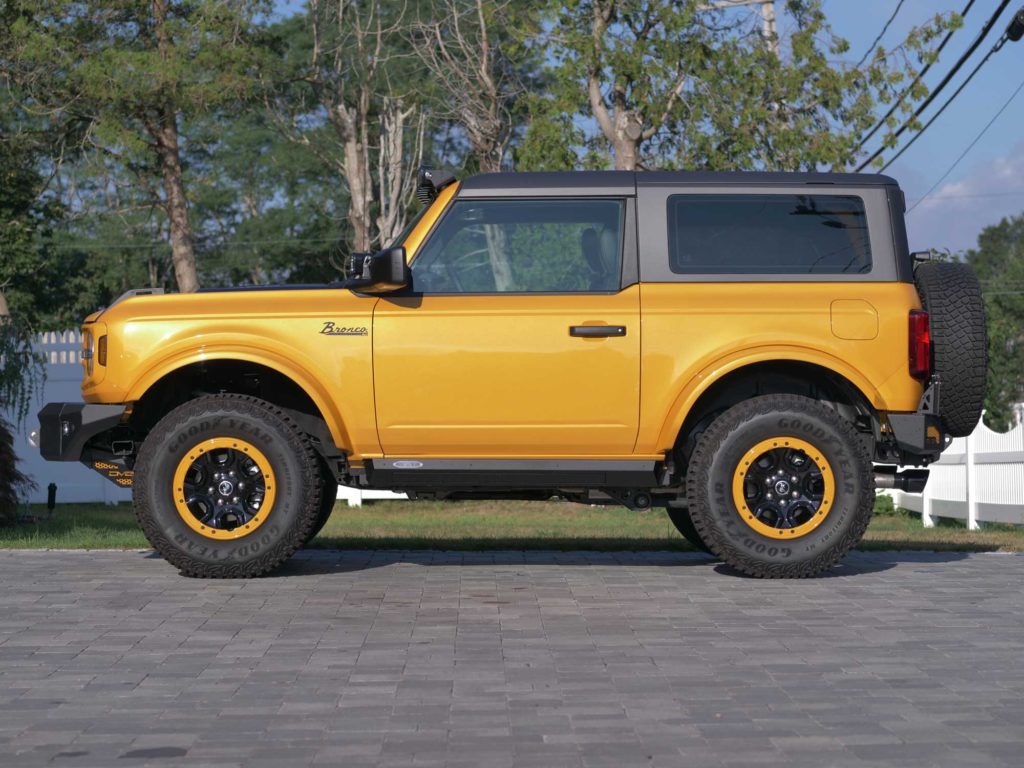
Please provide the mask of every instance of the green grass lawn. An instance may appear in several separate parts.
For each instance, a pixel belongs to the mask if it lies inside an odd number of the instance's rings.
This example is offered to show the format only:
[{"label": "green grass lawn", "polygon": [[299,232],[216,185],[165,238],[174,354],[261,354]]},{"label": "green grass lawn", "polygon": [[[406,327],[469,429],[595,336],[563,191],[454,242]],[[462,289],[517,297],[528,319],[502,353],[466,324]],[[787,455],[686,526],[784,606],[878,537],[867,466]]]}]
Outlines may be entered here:
[{"label": "green grass lawn", "polygon": [[[315,548],[476,550],[483,549],[624,550],[690,550],[661,509],[639,514],[619,507],[595,507],[557,502],[418,502],[381,501],[357,509],[339,505],[324,530],[310,545]],[[68,548],[72,549],[145,548],[149,545],[138,529],[130,505],[59,505],[51,518],[43,506],[31,507],[38,521],[0,529],[0,549]],[[979,551],[1024,551],[1024,527],[988,525],[982,531],[970,532],[961,523],[946,521],[932,529],[924,529],[918,516],[892,510],[887,498],[876,503],[876,512],[861,548],[866,550],[901,549]]]}]

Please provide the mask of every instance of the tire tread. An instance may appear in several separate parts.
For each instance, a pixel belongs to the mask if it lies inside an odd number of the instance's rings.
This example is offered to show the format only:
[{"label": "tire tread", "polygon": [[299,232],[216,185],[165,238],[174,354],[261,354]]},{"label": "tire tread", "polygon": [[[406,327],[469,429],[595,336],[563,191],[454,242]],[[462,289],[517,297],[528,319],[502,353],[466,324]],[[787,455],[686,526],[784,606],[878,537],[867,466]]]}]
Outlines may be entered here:
[{"label": "tire tread", "polygon": [[[150,434],[164,434],[174,430],[178,423],[211,410],[233,410],[241,415],[266,421],[268,416],[280,423],[301,465],[301,471],[306,480],[306,487],[311,491],[305,495],[297,524],[287,530],[282,540],[252,559],[233,563],[205,563],[194,560],[169,541],[152,516],[146,494],[134,494],[134,510],[137,521],[154,549],[185,576],[212,579],[252,578],[264,575],[278,568],[310,539],[320,505],[323,483],[318,457],[310,442],[286,412],[271,403],[253,396],[230,393],[205,395],[189,401],[169,412],[153,428]],[[155,446],[144,442],[135,466],[136,477],[145,476],[154,457]]]},{"label": "tire tread", "polygon": [[[819,575],[833,567],[862,540],[873,512],[874,488],[873,464],[865,444],[852,425],[832,409],[812,399],[795,395],[777,394],[754,397],[737,404],[715,419],[697,442],[688,467],[686,485],[691,518],[700,537],[712,552],[737,571],[756,578],[807,578]],[[863,490],[861,502],[848,529],[829,547],[811,558],[793,563],[769,562],[757,559],[733,546],[710,521],[712,512],[706,490],[709,486],[712,461],[726,439],[753,418],[781,411],[799,412],[823,419],[847,437],[848,447],[854,454],[860,486]]]}]

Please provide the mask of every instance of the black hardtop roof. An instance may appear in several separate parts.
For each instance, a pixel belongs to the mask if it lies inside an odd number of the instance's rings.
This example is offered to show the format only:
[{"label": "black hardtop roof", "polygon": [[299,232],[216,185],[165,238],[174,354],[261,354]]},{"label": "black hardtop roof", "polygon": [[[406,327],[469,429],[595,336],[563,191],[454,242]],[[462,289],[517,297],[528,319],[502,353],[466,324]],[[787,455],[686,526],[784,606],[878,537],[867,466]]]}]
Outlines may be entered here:
[{"label": "black hardtop roof", "polygon": [[562,190],[567,191],[620,193],[638,186],[659,185],[756,186],[761,185],[898,186],[897,180],[880,174],[798,172],[689,171],[568,171],[564,172],[508,172],[479,174],[462,180],[460,192],[475,192],[490,196],[503,191],[521,193],[533,190]]}]

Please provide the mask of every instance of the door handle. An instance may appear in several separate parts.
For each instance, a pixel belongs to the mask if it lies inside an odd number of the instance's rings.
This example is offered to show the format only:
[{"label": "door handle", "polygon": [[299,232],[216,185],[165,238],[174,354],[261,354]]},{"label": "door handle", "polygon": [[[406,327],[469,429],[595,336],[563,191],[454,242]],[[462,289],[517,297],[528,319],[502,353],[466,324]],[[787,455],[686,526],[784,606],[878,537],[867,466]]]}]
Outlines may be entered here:
[{"label": "door handle", "polygon": [[587,338],[608,337],[621,337],[626,335],[626,326],[600,325],[578,325],[576,326],[570,326],[569,331],[570,336]]}]

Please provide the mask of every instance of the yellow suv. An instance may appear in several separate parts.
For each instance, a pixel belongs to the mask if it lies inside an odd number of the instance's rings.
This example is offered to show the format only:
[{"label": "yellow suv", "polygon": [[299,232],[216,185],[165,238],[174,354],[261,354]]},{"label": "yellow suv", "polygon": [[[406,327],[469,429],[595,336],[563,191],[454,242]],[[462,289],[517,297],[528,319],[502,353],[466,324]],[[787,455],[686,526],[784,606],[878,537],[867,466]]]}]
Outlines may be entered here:
[{"label": "yellow suv", "polygon": [[258,287],[171,295],[132,291],[85,320],[83,403],[51,403],[40,412],[41,451],[50,460],[80,460],[133,490],[138,521],[155,549],[187,575],[211,577],[251,577],[274,569],[320,530],[331,510],[339,483],[441,499],[561,499],[634,508],[664,507],[685,538],[747,574],[764,577],[809,577],[830,567],[861,539],[870,518],[875,486],[922,489],[928,470],[898,468],[927,465],[954,436],[968,434],[979,418],[986,377],[985,319],[977,280],[965,265],[916,258],[907,251],[903,194],[894,180],[878,175],[653,172],[501,173],[458,180],[446,172],[423,170],[418,188],[424,210],[390,249],[354,257],[353,277],[333,285]]}]

